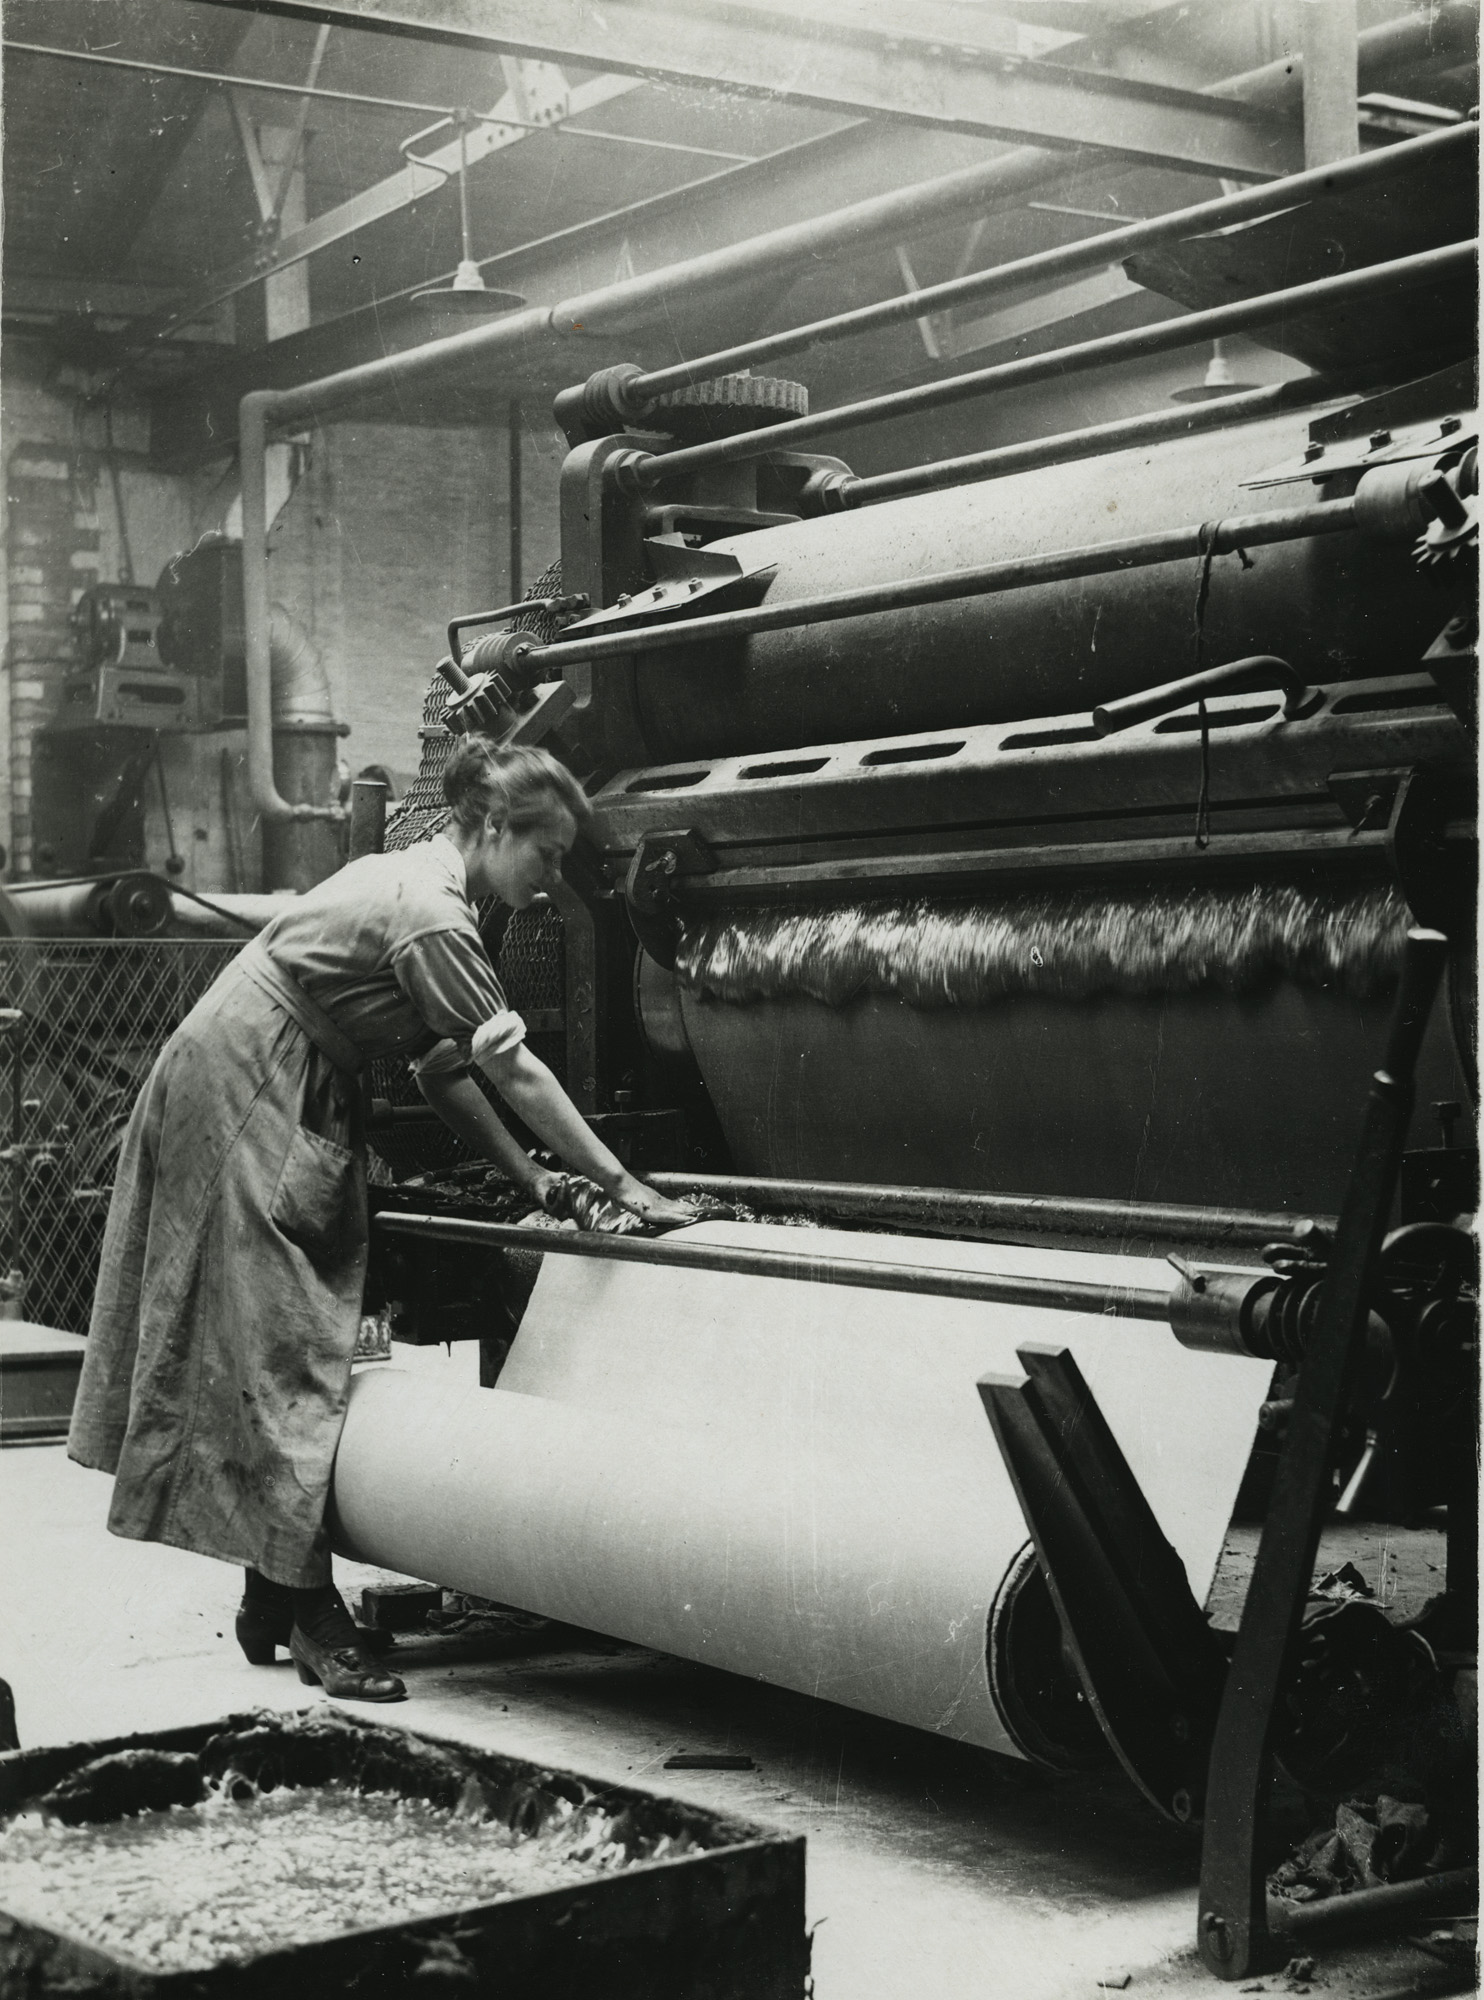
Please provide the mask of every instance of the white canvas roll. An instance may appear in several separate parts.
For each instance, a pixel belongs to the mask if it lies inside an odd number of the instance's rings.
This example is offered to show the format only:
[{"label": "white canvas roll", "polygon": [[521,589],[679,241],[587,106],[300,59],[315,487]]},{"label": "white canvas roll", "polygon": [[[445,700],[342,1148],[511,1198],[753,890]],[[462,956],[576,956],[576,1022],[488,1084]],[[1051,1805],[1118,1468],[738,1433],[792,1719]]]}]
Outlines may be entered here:
[{"label": "white canvas roll", "polygon": [[[1271,1370],[1260,1363],[1183,1350],[1163,1324],[757,1278],[548,1258],[498,1390],[449,1390],[385,1368],[357,1378],[335,1469],[334,1502],[346,1552],[395,1570],[1012,1754],[988,1686],[985,1630],[998,1589],[1028,1536],[976,1389],[980,1375],[1017,1372],[1015,1347],[1032,1341],[1070,1347],[1201,1599],[1209,1588]],[[1169,1268],[1151,1260],[770,1226],[702,1224],[689,1238],[900,1262],[1164,1287]]]}]

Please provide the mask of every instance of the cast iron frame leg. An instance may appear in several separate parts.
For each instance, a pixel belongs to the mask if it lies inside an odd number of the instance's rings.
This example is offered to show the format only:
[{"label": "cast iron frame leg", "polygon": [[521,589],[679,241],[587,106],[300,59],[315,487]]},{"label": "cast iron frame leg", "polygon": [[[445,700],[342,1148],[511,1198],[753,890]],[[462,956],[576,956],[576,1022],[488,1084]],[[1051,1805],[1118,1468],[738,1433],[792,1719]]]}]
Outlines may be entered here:
[{"label": "cast iron frame leg", "polygon": [[1086,1698],[1123,1768],[1159,1812],[1182,1823],[1199,1816],[1206,1751],[1225,1669],[1224,1654],[1190,1588],[1182,1561],[1166,1537],[1070,1350],[1029,1343],[1016,1351],[1026,1378],[982,1377],[977,1387],[1031,1536]]},{"label": "cast iron frame leg", "polygon": [[1335,1435],[1367,1316],[1376,1263],[1388,1222],[1415,1095],[1415,1070],[1420,1044],[1447,961],[1448,939],[1436,931],[1415,929],[1408,933],[1401,984],[1383,1066],[1373,1077],[1363,1131],[1325,1280],[1319,1323],[1303,1358],[1291,1420],[1257,1554],[1214,1736],[1207,1786],[1198,1929],[1199,1953],[1210,1971],[1230,1981],[1268,1968],[1283,1951],[1268,1931],[1263,1836],[1274,1713],[1301,1619],[1332,1491]]}]

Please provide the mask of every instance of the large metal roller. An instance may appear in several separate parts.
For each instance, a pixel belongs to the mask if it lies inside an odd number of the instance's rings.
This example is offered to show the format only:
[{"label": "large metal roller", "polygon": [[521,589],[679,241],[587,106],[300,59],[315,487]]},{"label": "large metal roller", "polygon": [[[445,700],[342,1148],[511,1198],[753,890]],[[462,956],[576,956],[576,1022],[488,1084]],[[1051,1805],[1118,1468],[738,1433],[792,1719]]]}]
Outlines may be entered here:
[{"label": "large metal roller", "polygon": [[[750,637],[732,646],[635,656],[636,705],[650,756],[662,762],[1074,712],[1173,676],[1195,663],[1194,615],[1200,565],[1183,561]],[[1313,413],[1300,412],[1232,429],[895,501],[851,514],[771,528],[711,544],[710,554],[736,556],[751,571],[773,567],[761,602],[770,606],[886,579],[905,579],[1266,510],[1312,506],[1317,491],[1307,480],[1256,493],[1241,482],[1304,458]],[[1212,662],[1277,652],[1309,679],[1385,673],[1421,658],[1438,629],[1438,599],[1404,543],[1382,547],[1358,532],[1282,543],[1214,561],[1204,618],[1204,658]]]}]

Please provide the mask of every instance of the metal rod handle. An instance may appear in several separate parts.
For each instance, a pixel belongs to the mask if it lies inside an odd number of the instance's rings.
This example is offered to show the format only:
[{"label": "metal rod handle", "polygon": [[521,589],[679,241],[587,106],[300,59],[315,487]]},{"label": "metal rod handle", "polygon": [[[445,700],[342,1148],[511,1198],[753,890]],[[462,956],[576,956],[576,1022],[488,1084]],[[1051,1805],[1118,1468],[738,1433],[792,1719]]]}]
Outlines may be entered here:
[{"label": "metal rod handle", "polygon": [[1322,703],[1322,693],[1306,685],[1290,664],[1277,656],[1257,655],[1220,665],[1096,706],[1092,712],[1093,727],[1101,737],[1217,693],[1244,692],[1276,687],[1285,693],[1284,715],[1290,719],[1311,713]]},{"label": "metal rod handle", "polygon": [[1083,1281],[975,1272],[749,1248],[738,1245],[553,1230],[544,1231],[468,1218],[384,1211],[375,1217],[376,1227],[385,1233],[614,1262],[653,1265],[955,1299],[1166,1322],[1173,1288],[1114,1286]]}]

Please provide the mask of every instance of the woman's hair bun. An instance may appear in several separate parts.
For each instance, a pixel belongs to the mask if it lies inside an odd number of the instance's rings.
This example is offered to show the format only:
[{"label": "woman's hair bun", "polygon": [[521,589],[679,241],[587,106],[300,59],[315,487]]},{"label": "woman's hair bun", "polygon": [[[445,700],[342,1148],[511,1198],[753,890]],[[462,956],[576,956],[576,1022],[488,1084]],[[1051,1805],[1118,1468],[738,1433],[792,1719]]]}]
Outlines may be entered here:
[{"label": "woman's hair bun", "polygon": [[591,806],[574,774],[546,750],[532,746],[500,747],[484,734],[468,733],[458,736],[443,771],[443,792],[455,824],[472,831],[490,815],[516,832],[539,823],[558,807],[566,809],[582,827],[591,820]]}]

